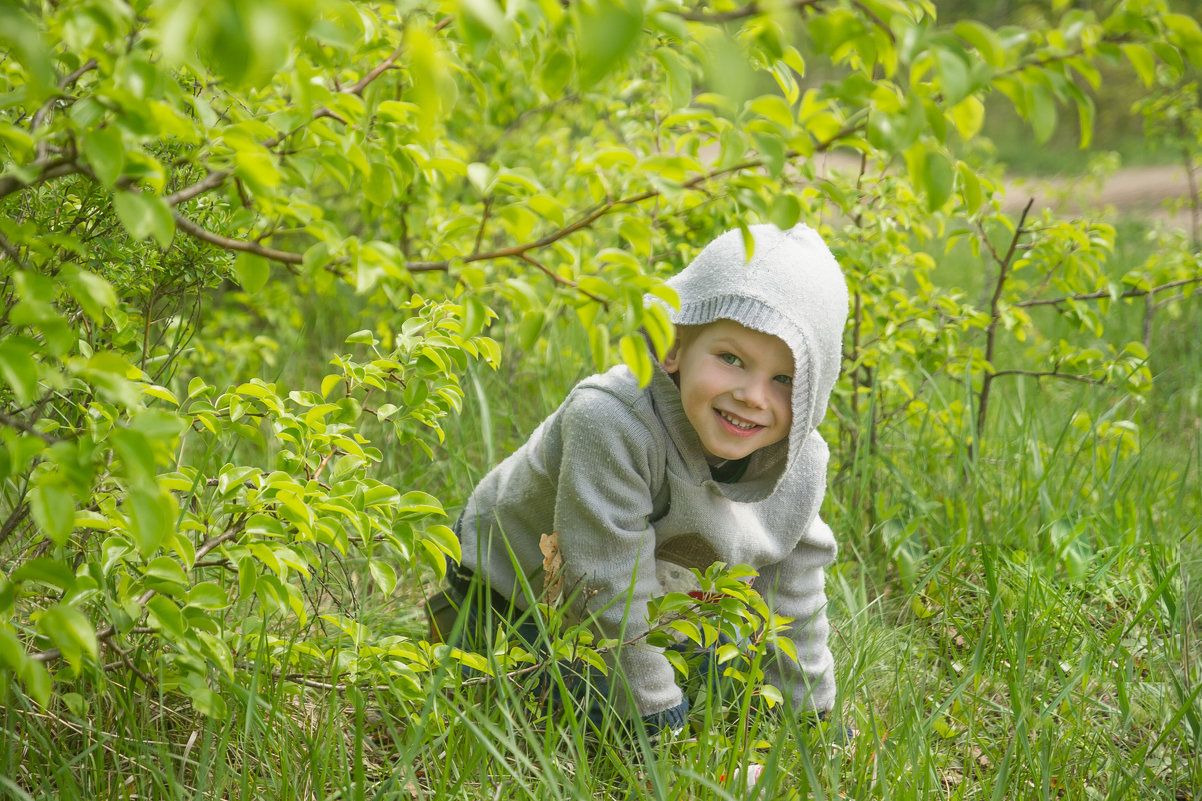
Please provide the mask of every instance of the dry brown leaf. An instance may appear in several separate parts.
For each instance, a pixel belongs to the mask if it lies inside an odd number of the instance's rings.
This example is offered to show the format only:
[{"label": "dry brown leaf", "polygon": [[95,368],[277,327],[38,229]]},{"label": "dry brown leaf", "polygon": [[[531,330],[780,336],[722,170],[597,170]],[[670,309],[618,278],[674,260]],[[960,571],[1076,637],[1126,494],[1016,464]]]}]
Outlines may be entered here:
[{"label": "dry brown leaf", "polygon": [[540,536],[539,548],[543,556],[544,582],[543,599],[546,604],[553,604],[557,602],[562,592],[563,579],[562,570],[562,558],[557,531],[550,534],[544,534]]}]

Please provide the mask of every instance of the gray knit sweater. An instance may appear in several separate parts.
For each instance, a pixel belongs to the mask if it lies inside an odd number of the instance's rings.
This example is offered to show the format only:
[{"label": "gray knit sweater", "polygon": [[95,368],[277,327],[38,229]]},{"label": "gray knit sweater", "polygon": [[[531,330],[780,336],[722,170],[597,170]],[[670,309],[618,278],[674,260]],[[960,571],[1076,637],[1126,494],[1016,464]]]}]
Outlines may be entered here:
[{"label": "gray knit sweater", "polygon": [[[695,325],[725,318],[780,338],[791,348],[795,362],[792,429],[786,440],[754,452],[740,481],[726,485],[713,480],[700,441],[685,415],[676,384],[661,368],[643,388],[625,366],[581,381],[520,449],[491,471],[472,492],[462,518],[463,563],[525,607],[517,571],[529,578],[536,597],[542,590],[540,535],[558,531],[566,591],[573,592],[577,614],[593,614],[604,635],[633,639],[648,629],[647,601],[665,592],[664,581],[681,566],[703,568],[716,561],[750,565],[760,572],[755,584],[779,614],[795,619],[791,632],[800,661],[782,657],[771,662],[768,679],[790,694],[796,706],[825,710],[833,705],[835,689],[826,615],[823,569],[836,557],[835,536],[817,514],[825,491],[828,448],[816,431],[840,366],[842,330],[847,314],[847,290],[837,264],[817,233],[802,225],[784,233],[772,226],[751,226],[756,248],[749,262],[738,230],[717,237],[688,267],[668,282],[680,294],[681,308],[672,315],[675,323]],[[646,715],[675,707],[683,701],[671,665],[658,648],[639,645],[622,648],[619,658],[637,708],[632,713]]]}]

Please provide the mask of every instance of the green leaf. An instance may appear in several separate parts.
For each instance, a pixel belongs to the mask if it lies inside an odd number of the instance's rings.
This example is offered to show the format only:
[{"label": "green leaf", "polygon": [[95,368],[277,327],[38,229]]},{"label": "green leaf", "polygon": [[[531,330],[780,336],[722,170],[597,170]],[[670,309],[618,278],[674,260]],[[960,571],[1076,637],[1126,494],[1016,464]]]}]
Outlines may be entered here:
[{"label": "green leaf", "polygon": [[662,359],[667,353],[675,338],[675,329],[665,308],[658,304],[651,304],[644,309],[643,318],[643,326],[651,341],[655,358]]},{"label": "green leaf", "polygon": [[345,381],[345,376],[333,374],[324,377],[321,383],[321,393],[322,398],[328,398],[330,393],[337,386]]},{"label": "green leaf", "polygon": [[504,32],[505,20],[505,13],[495,0],[460,0],[459,9],[463,14],[495,36],[499,36]]},{"label": "green leaf", "polygon": [[440,551],[448,556],[456,562],[460,561],[461,556],[460,543],[453,529],[443,524],[435,524],[427,527],[423,534],[424,539],[435,544]]},{"label": "green leaf", "polygon": [[790,193],[781,193],[774,198],[769,213],[769,220],[779,228],[785,230],[792,228],[799,220],[802,212],[801,205],[796,196]]},{"label": "green leaf", "polygon": [[974,171],[965,162],[961,162],[956,166],[960,179],[960,186],[965,208],[970,214],[975,213],[983,203],[984,195],[980,180]]},{"label": "green leaf", "polygon": [[1033,85],[1028,88],[1028,99],[1029,117],[1038,143],[1043,144],[1049,140],[1056,126],[1057,118],[1057,111],[1054,98],[1050,91],[1042,86]]},{"label": "green leaf", "polygon": [[240,559],[238,566],[239,599],[244,600],[251,598],[255,592],[258,579],[258,572],[256,568],[256,560],[250,557]]},{"label": "green leaf", "polygon": [[70,264],[64,264],[60,274],[72,296],[88,316],[95,322],[99,323],[104,320],[104,311],[118,304],[116,292],[108,281],[93,273]]},{"label": "green leaf", "polygon": [[638,380],[640,386],[646,386],[650,381],[653,374],[653,368],[645,341],[638,335],[629,334],[623,336],[619,344],[619,352],[623,360]]},{"label": "green leaf", "polygon": [[518,328],[518,345],[522,350],[527,351],[534,347],[538,340],[545,323],[545,316],[542,311],[533,309],[523,312]]},{"label": "green leaf", "polygon": [[228,707],[226,702],[217,692],[205,686],[189,687],[188,694],[194,708],[202,715],[217,720],[225,720],[228,716]]},{"label": "green leaf", "polygon": [[442,506],[438,499],[431,495],[419,490],[411,490],[401,497],[398,506],[398,511],[405,512],[414,512],[426,514],[445,514]]},{"label": "green leaf", "polygon": [[135,240],[140,240],[152,235],[161,247],[166,248],[170,246],[175,232],[175,222],[170,208],[161,197],[140,192],[120,191],[113,195],[114,208],[121,223]]},{"label": "green leaf", "polygon": [[617,0],[584,0],[572,6],[577,12],[575,21],[578,40],[579,71],[582,88],[590,88],[613,70],[619,61],[634,50],[641,35],[643,19],[642,4]]},{"label": "green leaf", "polygon": [[66,562],[42,557],[30,560],[24,563],[12,573],[11,578],[12,582],[16,583],[33,581],[47,585],[68,593],[74,589],[76,582],[76,575]]},{"label": "green leaf", "polygon": [[489,165],[478,162],[473,162],[467,165],[467,175],[469,182],[479,193],[482,197],[486,197],[492,190],[496,173]]},{"label": "green leaf", "polygon": [[967,20],[956,23],[954,33],[975,47],[986,63],[993,67],[1001,67],[1005,65],[1006,51],[997,33],[992,29],[978,22]]},{"label": "green leaf", "polygon": [[132,483],[142,486],[147,486],[151,484],[156,473],[154,452],[146,436],[140,432],[128,429],[118,429],[109,436],[114,452],[120,459],[121,473]]},{"label": "green leaf", "polygon": [[954,181],[954,172],[952,164],[948,157],[938,150],[927,150],[923,159],[923,167],[922,184],[926,191],[928,210],[935,211],[942,207],[952,193]]},{"label": "green leaf", "polygon": [[130,528],[139,553],[143,558],[147,558],[157,550],[164,540],[173,533],[175,519],[178,509],[171,497],[155,487],[151,488],[132,486],[127,493],[123,508],[129,519]]},{"label": "green leaf", "polygon": [[553,97],[558,97],[572,77],[573,63],[571,56],[560,48],[548,45],[543,64],[539,74],[539,81],[544,92]]},{"label": "green leaf", "polygon": [[672,105],[676,108],[682,108],[688,106],[692,98],[693,87],[692,78],[688,63],[679,53],[667,47],[660,47],[655,52],[656,59],[668,75],[668,83]]},{"label": "green leaf", "polygon": [[377,161],[371,163],[370,174],[365,186],[365,194],[370,201],[381,206],[385,206],[391,203],[396,193],[396,181],[394,173],[386,164]]},{"label": "green leaf", "polygon": [[49,705],[53,685],[51,676],[45,666],[38,662],[28,658],[22,666],[18,676],[24,684],[26,692],[40,705],[45,708]]},{"label": "green leaf", "polygon": [[385,596],[391,595],[395,588],[397,583],[397,577],[395,569],[389,564],[378,559],[372,559],[369,563],[369,569],[374,581]]},{"label": "green leaf", "polygon": [[951,117],[961,137],[966,141],[970,140],[977,135],[983,125],[985,114],[985,106],[977,96],[969,96],[951,109]]},{"label": "green leaf", "polygon": [[0,373],[22,406],[32,403],[37,394],[38,380],[37,364],[34,360],[34,349],[22,342],[7,340],[0,343]]},{"label": "green leaf", "polygon": [[125,164],[125,151],[121,131],[115,125],[99,129],[94,129],[87,132],[83,142],[83,153],[97,179],[107,188],[112,188],[116,180],[120,177]]},{"label": "green leaf", "polygon": [[239,252],[235,258],[232,268],[235,276],[245,291],[249,293],[256,293],[264,287],[270,275],[270,263],[265,257],[246,252]]},{"label": "green leaf", "polygon": [[943,92],[943,100],[946,105],[953,106],[963,100],[970,90],[969,70],[962,53],[958,49],[954,50],[947,47],[938,47],[935,52],[936,66]]},{"label": "green leaf", "polygon": [[489,310],[479,298],[473,295],[469,295],[463,301],[464,313],[464,318],[462,334],[463,338],[471,338],[477,336],[482,330],[489,317]]},{"label": "green leaf", "polygon": [[188,627],[179,607],[171,599],[161,595],[156,595],[147,601],[146,607],[150,614],[151,625],[170,637],[180,641],[185,640],[187,636]]},{"label": "green leaf", "polygon": [[80,610],[65,604],[58,604],[46,610],[38,620],[38,627],[54,644],[62,653],[67,662],[78,670],[84,656],[96,659],[98,655],[98,641],[92,623]]},{"label": "green leaf", "polygon": [[725,115],[734,115],[755,92],[759,83],[757,74],[750,64],[748,56],[738,42],[725,32],[711,29],[703,41],[703,55],[706,82],[717,96],[718,110]]},{"label": "green leaf", "polygon": [[67,490],[57,486],[46,484],[39,484],[30,490],[29,497],[30,510],[36,523],[46,536],[59,546],[65,545],[74,527],[75,509],[74,497]]},{"label": "green leaf", "polygon": [[52,48],[48,47],[45,39],[29,14],[18,3],[2,3],[0,7],[0,43],[5,51],[11,54],[21,66],[19,71],[23,80],[29,82],[35,105],[39,103],[44,93],[52,90],[56,82]]},{"label": "green leaf", "polygon": [[1146,87],[1150,87],[1156,82],[1156,67],[1155,58],[1150,48],[1142,44],[1127,43],[1120,46]]},{"label": "green leaf", "polygon": [[778,705],[784,703],[784,698],[780,690],[773,685],[767,684],[763,684],[760,689],[760,695],[767,701],[769,708],[773,708]]},{"label": "green leaf", "polygon": [[21,642],[5,627],[0,626],[0,667],[18,673],[28,659]]},{"label": "green leaf", "polygon": [[188,584],[185,572],[178,562],[169,557],[161,556],[151,561],[146,567],[144,572],[146,576],[152,577],[178,586],[182,589]]},{"label": "green leaf", "polygon": [[424,135],[430,134],[445,110],[453,105],[455,88],[454,83],[447,74],[447,65],[435,39],[428,31],[417,25],[407,25],[405,35],[406,49],[410,58],[409,71],[412,82],[411,98],[419,108],[419,126]]},{"label": "green leaf", "polygon": [[186,606],[208,610],[217,610],[226,608],[231,604],[224,588],[215,582],[202,582],[197,584],[188,591],[186,598]]}]

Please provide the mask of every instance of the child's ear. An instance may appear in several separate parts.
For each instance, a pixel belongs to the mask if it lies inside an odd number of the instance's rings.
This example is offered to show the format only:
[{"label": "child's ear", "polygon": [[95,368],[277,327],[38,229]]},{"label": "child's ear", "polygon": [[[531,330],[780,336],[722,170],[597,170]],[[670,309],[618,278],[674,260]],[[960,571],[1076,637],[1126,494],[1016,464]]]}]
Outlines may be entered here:
[{"label": "child's ear", "polygon": [[678,336],[672,346],[661,360],[661,364],[666,372],[670,374],[676,373],[680,367],[680,340]]}]

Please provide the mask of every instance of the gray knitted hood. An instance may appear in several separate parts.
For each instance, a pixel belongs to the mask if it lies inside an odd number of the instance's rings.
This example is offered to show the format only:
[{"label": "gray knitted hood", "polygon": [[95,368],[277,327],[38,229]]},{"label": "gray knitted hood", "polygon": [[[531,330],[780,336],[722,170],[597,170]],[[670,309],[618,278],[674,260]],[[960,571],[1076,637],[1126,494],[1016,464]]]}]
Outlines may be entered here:
[{"label": "gray knitted hood", "polygon": [[807,437],[816,428],[826,411],[829,397],[840,370],[842,355],[842,335],[848,312],[848,290],[839,265],[817,232],[802,223],[784,232],[772,224],[750,225],[755,244],[751,260],[747,259],[742,234],[738,229],[725,232],[708,244],[687,267],[666,282],[679,294],[680,309],[669,314],[677,325],[699,325],[726,318],[782,339],[793,353],[795,368],[792,402],[793,420],[787,448],[789,464],[793,462]]}]

